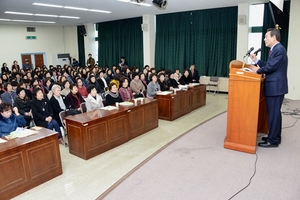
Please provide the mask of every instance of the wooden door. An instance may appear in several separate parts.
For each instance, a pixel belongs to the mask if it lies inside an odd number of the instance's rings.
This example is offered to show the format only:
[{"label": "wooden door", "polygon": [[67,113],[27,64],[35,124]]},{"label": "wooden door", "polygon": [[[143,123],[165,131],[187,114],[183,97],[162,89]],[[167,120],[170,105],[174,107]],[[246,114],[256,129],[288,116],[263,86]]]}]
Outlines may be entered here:
[{"label": "wooden door", "polygon": [[35,67],[40,67],[44,66],[43,54],[34,54],[35,62]]},{"label": "wooden door", "polygon": [[22,59],[21,57],[22,61],[22,64],[20,67],[22,70],[22,66],[24,63],[25,65],[25,60],[27,60],[28,58],[30,65],[32,65],[31,56],[30,54],[27,55],[22,55]]}]

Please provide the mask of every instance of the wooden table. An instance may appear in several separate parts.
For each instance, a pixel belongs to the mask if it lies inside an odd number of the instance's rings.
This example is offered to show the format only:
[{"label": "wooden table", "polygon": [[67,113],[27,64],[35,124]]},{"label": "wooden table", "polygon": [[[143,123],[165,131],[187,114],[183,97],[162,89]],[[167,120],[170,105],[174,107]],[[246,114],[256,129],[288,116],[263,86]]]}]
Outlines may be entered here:
[{"label": "wooden table", "polygon": [[0,143],[0,199],[10,199],[49,180],[57,176],[62,174],[62,167],[58,141],[58,135],[56,132],[43,128],[36,134],[23,138],[12,139],[5,143]]},{"label": "wooden table", "polygon": [[86,160],[98,155],[106,151],[122,144],[133,138],[134,138],[148,131],[158,127],[158,101],[155,99],[150,99],[146,98],[142,101],[138,101],[136,105],[128,106],[119,106],[119,109],[109,111],[100,109],[72,116],[66,117],[66,123],[69,145],[69,151],[70,153]]},{"label": "wooden table", "polygon": [[181,90],[171,94],[165,95],[156,95],[156,99],[158,100],[159,119],[162,119],[172,121],[206,104],[206,85],[199,84],[192,87],[190,87],[186,90]]}]

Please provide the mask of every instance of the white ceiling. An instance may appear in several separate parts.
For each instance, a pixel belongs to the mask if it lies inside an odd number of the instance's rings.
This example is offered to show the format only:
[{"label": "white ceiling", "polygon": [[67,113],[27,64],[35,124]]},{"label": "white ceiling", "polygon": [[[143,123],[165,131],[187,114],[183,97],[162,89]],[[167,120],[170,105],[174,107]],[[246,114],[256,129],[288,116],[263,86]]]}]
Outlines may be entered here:
[{"label": "white ceiling", "polygon": [[[75,26],[87,23],[94,23],[142,16],[146,14],[151,14],[155,15],[178,12],[192,10],[198,10],[212,8],[223,7],[236,6],[240,3],[259,3],[269,1],[267,0],[168,0],[168,4],[166,10],[160,10],[153,6],[149,7],[139,6],[133,4],[121,2],[114,0],[0,0],[0,19],[11,19],[39,21],[53,21],[57,23],[53,24],[44,24],[48,26]],[[85,8],[111,11],[112,13],[108,14],[67,9],[36,6],[31,5],[33,2],[69,6],[80,7]],[[68,19],[47,17],[16,15],[3,13],[6,11],[23,12],[27,13],[40,14],[62,15],[69,16],[76,16],[81,18],[79,19]],[[8,22],[0,20],[0,24],[23,24],[32,25],[32,23]],[[146,0],[146,3],[152,4],[152,0]],[[38,25],[35,22],[34,25]]]}]

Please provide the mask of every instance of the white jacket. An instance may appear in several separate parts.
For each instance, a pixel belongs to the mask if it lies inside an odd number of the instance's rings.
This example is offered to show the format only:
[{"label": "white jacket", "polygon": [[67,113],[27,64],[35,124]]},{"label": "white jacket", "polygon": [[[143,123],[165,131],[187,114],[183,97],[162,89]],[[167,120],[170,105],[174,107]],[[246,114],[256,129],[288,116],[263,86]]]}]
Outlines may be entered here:
[{"label": "white jacket", "polygon": [[105,107],[103,106],[102,97],[98,94],[96,95],[96,99],[89,94],[87,98],[85,100],[86,104],[87,112],[90,111],[98,109],[102,107]]}]

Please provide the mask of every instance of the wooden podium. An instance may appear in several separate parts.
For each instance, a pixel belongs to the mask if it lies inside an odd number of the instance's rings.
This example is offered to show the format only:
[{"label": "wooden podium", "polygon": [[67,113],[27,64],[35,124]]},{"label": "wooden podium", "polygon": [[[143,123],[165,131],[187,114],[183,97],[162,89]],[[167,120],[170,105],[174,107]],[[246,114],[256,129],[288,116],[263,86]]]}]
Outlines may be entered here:
[{"label": "wooden podium", "polygon": [[[255,154],[256,146],[257,132],[264,133],[268,133],[267,118],[267,112],[265,99],[263,91],[265,77],[262,75],[253,73],[242,69],[243,65],[241,61],[234,60],[230,62],[229,86],[228,95],[228,104],[227,127],[227,131],[224,143],[224,148]],[[248,64],[243,67],[248,68]]]}]

